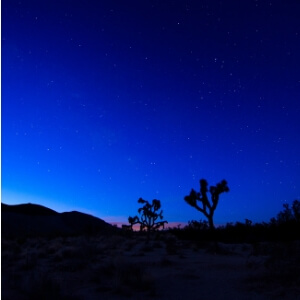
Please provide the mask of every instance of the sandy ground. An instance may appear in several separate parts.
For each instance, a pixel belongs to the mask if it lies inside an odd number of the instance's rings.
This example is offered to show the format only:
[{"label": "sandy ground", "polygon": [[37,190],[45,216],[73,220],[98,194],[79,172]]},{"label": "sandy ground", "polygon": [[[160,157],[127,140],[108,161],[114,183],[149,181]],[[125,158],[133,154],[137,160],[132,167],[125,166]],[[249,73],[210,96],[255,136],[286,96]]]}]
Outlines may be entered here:
[{"label": "sandy ground", "polygon": [[131,235],[127,236],[55,238],[51,239],[41,238],[2,240],[2,277],[2,299],[137,299],[275,299],[300,299],[299,260],[300,247],[299,243],[281,244],[262,243],[254,245],[244,244],[196,243],[179,240],[167,233],[159,236],[153,236],[148,242],[146,237]]}]

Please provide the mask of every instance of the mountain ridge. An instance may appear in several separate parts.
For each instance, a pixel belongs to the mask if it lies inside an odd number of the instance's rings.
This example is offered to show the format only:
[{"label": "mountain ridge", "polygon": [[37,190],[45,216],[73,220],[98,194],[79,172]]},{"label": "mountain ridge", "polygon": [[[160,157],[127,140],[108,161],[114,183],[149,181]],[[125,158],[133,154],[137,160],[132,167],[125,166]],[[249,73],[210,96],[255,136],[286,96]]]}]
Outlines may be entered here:
[{"label": "mountain ridge", "polygon": [[25,236],[50,236],[71,235],[94,234],[101,233],[103,234],[119,230],[118,229],[101,219],[91,215],[76,211],[66,212],[59,213],[47,207],[37,204],[28,203],[24,204],[10,205],[1,202],[1,234],[6,237]]}]

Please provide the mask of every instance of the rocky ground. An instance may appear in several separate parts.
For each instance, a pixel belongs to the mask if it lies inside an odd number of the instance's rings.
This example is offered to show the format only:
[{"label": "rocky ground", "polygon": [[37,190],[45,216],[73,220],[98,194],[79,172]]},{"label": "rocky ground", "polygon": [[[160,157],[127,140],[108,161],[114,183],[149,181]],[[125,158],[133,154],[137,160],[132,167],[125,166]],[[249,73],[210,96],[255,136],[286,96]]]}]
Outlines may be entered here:
[{"label": "rocky ground", "polygon": [[2,299],[108,299],[300,299],[300,242],[280,243],[238,244],[227,244],[181,241],[166,232],[149,238],[134,233],[123,235],[84,237],[28,238],[2,239]]}]

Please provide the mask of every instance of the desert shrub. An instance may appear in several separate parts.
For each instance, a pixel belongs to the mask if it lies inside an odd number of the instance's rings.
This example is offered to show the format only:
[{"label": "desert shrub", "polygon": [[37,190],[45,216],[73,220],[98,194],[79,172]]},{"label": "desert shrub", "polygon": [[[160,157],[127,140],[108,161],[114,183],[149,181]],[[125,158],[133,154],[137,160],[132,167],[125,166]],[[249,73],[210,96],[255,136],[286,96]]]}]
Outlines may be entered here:
[{"label": "desert shrub", "polygon": [[165,241],[166,248],[167,254],[172,255],[176,254],[178,253],[178,249],[177,245],[176,238],[172,236],[170,236],[166,238]]},{"label": "desert shrub", "polygon": [[61,289],[59,284],[49,276],[47,274],[34,272],[34,273],[29,274],[27,278],[23,281],[23,285],[24,285],[22,289],[25,294],[30,298],[28,299],[37,300],[43,299],[48,300],[59,299],[63,299],[63,297],[61,293]]},{"label": "desert shrub", "polygon": [[137,264],[126,262],[122,260],[115,263],[115,287],[116,291],[122,290],[122,286],[129,287],[135,291],[149,291],[153,292],[155,288],[153,279],[150,275],[146,270],[144,266]]},{"label": "desert shrub", "polygon": [[234,252],[229,244],[229,246],[225,244],[217,242],[212,242],[214,243],[211,243],[207,246],[206,251],[208,253],[216,254],[221,255],[233,255],[234,253]]},{"label": "desert shrub", "polygon": [[81,258],[82,256],[82,254],[77,247],[67,246],[61,249],[62,258],[64,259]]},{"label": "desert shrub", "polygon": [[5,252],[9,253],[10,254],[16,258],[21,254],[22,250],[22,246],[18,243],[15,241],[2,240],[1,243],[1,255]]},{"label": "desert shrub", "polygon": [[49,242],[49,243],[45,252],[47,253],[45,254],[51,255],[61,250],[64,246],[62,242],[58,239],[56,239]]},{"label": "desert shrub", "polygon": [[284,260],[281,256],[273,255],[267,258],[264,265],[266,269],[265,276],[274,282],[278,281],[279,282],[284,285],[300,284],[300,257],[292,257]]},{"label": "desert shrub", "polygon": [[155,249],[153,249],[153,245],[146,242],[140,249],[140,251],[145,252],[151,252]]},{"label": "desert shrub", "polygon": [[164,256],[160,259],[159,264],[160,266],[164,267],[168,267],[174,264],[175,263],[166,256]]},{"label": "desert shrub", "polygon": [[133,249],[136,245],[136,242],[133,240],[129,240],[128,242],[127,240],[124,246],[124,249],[127,251],[129,251]]},{"label": "desert shrub", "polygon": [[127,261],[122,257],[118,257],[109,261],[105,261],[102,265],[97,267],[93,272],[92,279],[95,282],[99,283],[99,289],[103,291],[104,290],[109,290],[120,294],[124,294],[128,296],[135,292],[148,292],[153,293],[155,290],[155,285],[153,277],[149,273],[144,265],[140,264],[132,263]]},{"label": "desert shrub", "polygon": [[[299,241],[292,241],[284,242],[272,242],[256,243],[252,253],[248,258],[246,266],[250,269],[252,269],[256,271],[255,275],[249,276],[248,283],[250,283],[256,287],[263,290],[276,287],[277,291],[281,291],[280,293],[293,289],[293,287],[299,287],[300,283],[300,245]],[[280,298],[285,297],[285,293],[282,293]]]},{"label": "desert shrub", "polygon": [[16,238],[16,243],[17,241],[18,245],[23,246],[27,241],[27,237],[25,236],[20,236]]},{"label": "desert shrub", "polygon": [[21,266],[22,269],[25,270],[30,270],[36,267],[38,263],[38,254],[35,252],[27,252],[26,250],[25,259],[24,257],[24,262]]},{"label": "desert shrub", "polygon": [[99,247],[101,247],[101,249],[110,250],[108,251],[114,250],[118,250],[123,245],[126,240],[124,237],[116,235],[114,235],[109,238],[103,239],[101,241]]},{"label": "desert shrub", "polygon": [[162,248],[163,246],[161,242],[157,241],[153,243],[153,248]]}]

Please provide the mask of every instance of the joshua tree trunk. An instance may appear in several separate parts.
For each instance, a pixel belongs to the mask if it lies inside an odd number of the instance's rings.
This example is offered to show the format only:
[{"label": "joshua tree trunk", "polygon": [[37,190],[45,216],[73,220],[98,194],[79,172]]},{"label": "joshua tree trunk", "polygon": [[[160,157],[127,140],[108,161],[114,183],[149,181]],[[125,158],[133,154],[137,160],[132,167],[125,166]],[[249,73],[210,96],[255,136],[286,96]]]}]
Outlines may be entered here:
[{"label": "joshua tree trunk", "polygon": [[213,215],[208,215],[208,221],[210,230],[214,230],[215,228],[213,221]]}]

